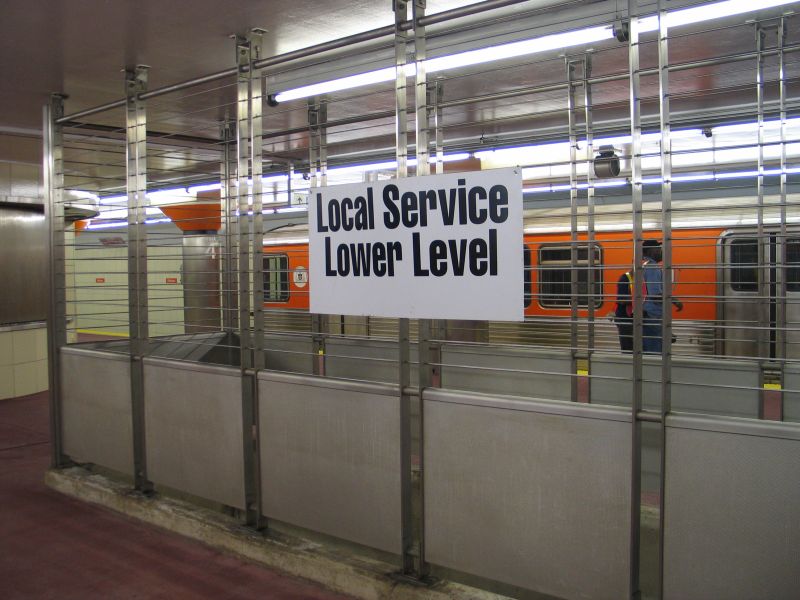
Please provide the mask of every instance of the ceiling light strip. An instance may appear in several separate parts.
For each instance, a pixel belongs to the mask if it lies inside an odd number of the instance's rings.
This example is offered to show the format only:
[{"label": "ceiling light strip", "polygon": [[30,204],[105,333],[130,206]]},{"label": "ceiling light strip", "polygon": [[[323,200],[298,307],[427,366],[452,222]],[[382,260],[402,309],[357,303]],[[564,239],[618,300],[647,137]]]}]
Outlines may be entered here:
[{"label": "ceiling light strip", "polygon": [[[425,60],[426,72],[431,73],[562,49],[609,40],[615,38],[612,26],[597,26],[580,30],[561,33],[473,50]],[[667,25],[669,29],[791,4],[796,0],[725,0],[720,2],[667,12]],[[395,67],[390,67],[291,89],[278,93],[275,97],[276,102],[282,102],[351,89],[391,81],[395,78]],[[649,16],[639,20],[640,33],[658,31],[658,16]],[[406,64],[406,76],[415,76],[416,68],[414,63]]]}]

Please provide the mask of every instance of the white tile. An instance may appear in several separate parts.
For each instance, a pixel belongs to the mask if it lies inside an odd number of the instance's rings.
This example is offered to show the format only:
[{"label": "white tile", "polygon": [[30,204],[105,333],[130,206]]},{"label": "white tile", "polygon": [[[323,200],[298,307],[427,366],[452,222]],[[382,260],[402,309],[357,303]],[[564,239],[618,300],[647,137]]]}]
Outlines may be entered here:
[{"label": "white tile", "polygon": [[37,361],[46,360],[48,355],[47,340],[47,328],[45,327],[34,329],[35,335],[35,356]]},{"label": "white tile", "polygon": [[25,363],[33,362],[37,360],[36,353],[36,339],[37,331],[30,329],[12,332],[13,340],[13,364],[17,365]]},{"label": "white tile", "polygon": [[37,376],[37,386],[40,392],[41,391],[49,389],[49,380],[48,363],[47,359],[41,361],[37,361],[38,365],[36,370]]},{"label": "white tile", "polygon": [[13,347],[14,357],[13,364],[17,365],[47,358],[47,329],[44,327],[39,327],[35,329],[25,329],[13,332]]},{"label": "white tile", "polygon": [[9,332],[0,332],[0,366],[5,366],[13,364],[13,332],[7,331]]},{"label": "white tile", "polygon": [[0,365],[0,399],[15,398],[14,383],[14,371],[12,365],[4,366]]},{"label": "white tile", "polygon": [[39,392],[44,390],[47,386],[42,387],[41,378],[41,372],[45,367],[42,360],[33,362],[14,365],[14,392],[16,396],[22,396]]}]

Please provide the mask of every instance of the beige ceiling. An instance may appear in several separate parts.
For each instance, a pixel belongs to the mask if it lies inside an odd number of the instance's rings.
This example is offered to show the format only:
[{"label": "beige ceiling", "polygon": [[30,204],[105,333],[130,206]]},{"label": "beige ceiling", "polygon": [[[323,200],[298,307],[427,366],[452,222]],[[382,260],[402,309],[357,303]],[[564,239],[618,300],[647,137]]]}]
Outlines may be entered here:
[{"label": "beige ceiling", "polygon": [[[0,0],[0,133],[19,132],[35,135],[41,128],[41,109],[51,91],[67,93],[67,114],[123,98],[123,67],[150,64],[150,90],[234,67],[233,41],[228,36],[257,27],[267,28],[263,55],[268,57],[393,23],[390,0],[124,0]],[[531,139],[564,138],[566,95],[564,90],[468,102],[442,110],[445,148],[474,150],[496,143],[529,143]],[[752,111],[755,94],[754,60],[716,64],[674,73],[671,78],[672,116],[680,123],[695,126],[719,122]],[[378,117],[328,130],[329,153],[334,161],[391,157],[394,138],[394,98],[392,84],[329,95],[328,116],[332,121],[370,115]],[[531,0],[471,22],[459,21],[460,32],[448,44],[463,40],[475,46],[492,42],[483,32],[495,24],[517,38],[564,30],[614,22],[616,8],[628,2],[609,0]],[[220,120],[235,113],[233,78],[148,101],[148,130],[169,134],[217,140]],[[565,82],[564,53],[554,52],[444,74],[445,100],[475,99],[488,94]],[[219,177],[219,146],[149,139],[148,180],[153,184],[196,183]],[[69,137],[71,186],[110,193],[124,187],[124,150],[120,135],[100,135],[88,143]],[[682,30],[670,47],[673,63],[722,57],[755,50],[754,26],[743,17]],[[307,107],[304,99],[265,109],[264,126],[268,170],[288,159],[302,163],[308,156]],[[596,124],[608,131],[625,131],[629,112],[626,79],[593,86]],[[594,75],[625,75],[628,68],[627,45],[612,40],[593,45]],[[658,116],[656,77],[642,77],[643,115],[651,125]],[[87,117],[86,121],[115,128],[125,125],[121,109]],[[787,54],[790,100],[797,97],[798,53]],[[428,15],[472,3],[462,0],[428,0]],[[642,67],[657,66],[657,47],[651,38],[642,45]],[[800,43],[800,17],[790,17],[787,45]],[[0,144],[0,160],[20,159],[13,144]],[[773,57],[767,61],[767,81],[774,81],[778,65]],[[351,54],[351,60],[370,60],[373,51]],[[775,99],[775,85],[768,85],[767,100]],[[782,9],[758,15],[767,18],[780,15]],[[541,8],[559,4],[562,12]],[[692,0],[675,0],[670,7]]]},{"label": "beige ceiling", "polygon": [[[144,63],[151,66],[150,85],[155,88],[229,68],[234,65],[234,53],[230,34],[244,33],[255,27],[267,28],[264,55],[272,56],[392,23],[391,0],[1,0],[0,5],[0,131],[41,129],[41,106],[51,92],[68,93],[67,111],[74,112],[123,97],[122,68]],[[479,0],[428,0],[428,14],[473,3]]]}]

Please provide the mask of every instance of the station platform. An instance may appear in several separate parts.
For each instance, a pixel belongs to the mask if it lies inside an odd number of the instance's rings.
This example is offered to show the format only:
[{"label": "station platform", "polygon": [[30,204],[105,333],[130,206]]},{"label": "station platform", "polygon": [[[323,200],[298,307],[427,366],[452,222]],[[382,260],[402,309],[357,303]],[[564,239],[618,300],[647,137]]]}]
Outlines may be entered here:
[{"label": "station platform", "polygon": [[118,599],[193,598],[235,599],[254,598],[332,600],[349,597],[328,591],[312,583],[225,554],[194,541],[61,494],[46,487],[43,481],[50,459],[48,400],[47,392],[0,401],[0,526],[0,597],[6,600],[114,598]]}]

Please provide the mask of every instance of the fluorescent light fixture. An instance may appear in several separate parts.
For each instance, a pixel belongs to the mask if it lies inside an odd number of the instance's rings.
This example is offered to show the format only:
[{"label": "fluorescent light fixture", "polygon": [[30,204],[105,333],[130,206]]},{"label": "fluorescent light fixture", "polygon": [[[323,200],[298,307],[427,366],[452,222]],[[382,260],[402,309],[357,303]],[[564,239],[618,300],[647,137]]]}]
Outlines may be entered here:
[{"label": "fluorescent light fixture", "polygon": [[[717,227],[744,226],[754,226],[758,224],[757,218],[742,217],[738,218],[718,220],[711,218],[707,220],[701,220],[699,219],[693,220],[673,221],[672,226],[678,228],[704,227],[713,226]],[[763,225],[775,225],[780,224],[780,218],[765,216],[763,220]],[[797,217],[787,216],[785,222],[788,224],[797,223],[800,219]]]},{"label": "fluorescent light fixture", "polygon": [[[753,12],[791,4],[795,0],[726,0],[724,1],[679,10],[669,11],[666,16],[667,27],[672,28]],[[640,32],[658,31],[658,16],[652,16],[639,20]]]},{"label": "fluorescent light fixture", "polygon": [[189,187],[186,190],[188,194],[195,195],[200,192],[209,191],[220,190],[222,185],[218,182],[214,183],[205,184]]},{"label": "fluorescent light fixture", "polygon": [[[561,191],[569,191],[571,186],[568,184],[557,184],[531,188],[523,188],[523,194],[534,194]],[[629,185],[629,182],[625,179],[618,180],[612,180],[596,181],[592,184],[594,188],[604,188],[623,187]],[[584,183],[579,183],[576,188],[582,190],[588,189],[588,184]]]},{"label": "fluorescent light fixture", "polygon": [[282,102],[350,89],[380,83],[387,82],[395,79],[395,66],[374,71],[354,75],[337,79],[301,87],[279,93],[275,97],[275,101]]},{"label": "fluorescent light fixture", "polygon": [[750,178],[757,177],[759,173],[757,170],[752,170],[750,171],[742,171],[726,173],[715,174],[715,180],[720,180],[742,178]]},{"label": "fluorescent light fixture", "polygon": [[[188,187],[185,192],[191,195],[195,195],[199,192],[221,190],[221,183],[217,182]],[[262,183],[270,183],[286,181],[289,174],[278,174],[262,177]],[[292,173],[292,180],[298,180],[303,178],[302,173]],[[252,179],[248,179],[247,184],[251,188],[253,183]],[[233,182],[234,186],[238,187],[238,180]]]},{"label": "fluorescent light fixture", "polygon": [[594,188],[604,188],[619,187],[628,186],[628,180],[615,180],[613,181],[594,181]]},{"label": "fluorescent light fixture", "polygon": [[101,210],[98,216],[104,219],[127,218],[127,209],[122,209],[118,209],[105,211]]},{"label": "fluorescent light fixture", "polygon": [[101,197],[98,202],[102,205],[115,205],[127,202],[127,195],[118,195],[117,196],[113,196]]},{"label": "fluorescent light fixture", "polygon": [[515,158],[519,155],[529,158],[535,155],[552,158],[554,153],[560,152],[569,151],[569,146],[567,142],[554,142],[544,144],[486,150],[478,151],[474,153],[475,157],[480,159],[493,158],[509,158],[507,159]]},{"label": "fluorescent light fixture", "polygon": [[[688,175],[679,175],[672,178],[671,182],[691,182],[754,178],[760,174],[756,170],[723,173]],[[523,189],[523,194],[539,194],[552,192],[569,191],[571,186],[567,184],[555,184]],[[629,180],[615,180],[613,181],[596,181],[593,187],[598,188],[620,187],[630,185]],[[642,185],[661,185],[664,181],[659,177],[642,179]],[[767,176],[778,176],[782,173],[780,169],[766,169],[762,175]],[[800,167],[791,167],[784,170],[784,174],[800,174]],[[578,183],[577,189],[587,189],[587,183]]]},{"label": "fluorescent light fixture", "polygon": [[[286,174],[281,174],[262,177],[262,183],[266,183],[279,182],[286,181],[288,177],[288,173],[284,173]],[[302,179],[302,173],[292,173],[292,180]],[[252,181],[247,182],[252,186]]]},{"label": "fluorescent light fixture", "polygon": [[[361,172],[387,170],[395,170],[397,167],[397,160],[374,163],[336,167],[329,168],[327,172],[331,174],[357,173]],[[471,157],[470,153],[454,153],[442,156],[442,162],[446,163],[451,162],[465,160]],[[412,158],[407,161],[408,166],[416,166],[417,162],[417,158]],[[428,160],[429,164],[435,164],[438,159],[434,156],[430,156]]]},{"label": "fluorescent light fixture", "polygon": [[[425,60],[426,72],[433,73],[446,70],[523,56],[609,40],[615,37],[611,26],[597,26],[580,30],[548,35],[537,38],[493,46]],[[793,0],[727,0],[720,2],[667,12],[667,26],[672,28],[791,4]],[[300,87],[278,93],[274,100],[281,102],[387,82],[395,78],[395,66]],[[639,32],[644,33],[658,30],[658,16],[649,16],[639,20]],[[408,63],[405,70],[407,76],[414,76],[416,72],[415,63]]]},{"label": "fluorescent light fixture", "polygon": [[554,50],[558,50],[578,45],[586,45],[615,38],[611,26],[601,26],[556,34],[548,35],[542,37],[499,45],[426,60],[425,65],[426,72],[430,73],[457,68],[534,54]]},{"label": "fluorescent light fixture", "polygon": [[95,224],[91,223],[85,228],[88,230],[96,230],[117,228],[126,227],[128,222],[109,222],[107,223],[103,223]]},{"label": "fluorescent light fixture", "polygon": [[[126,221],[111,221],[113,222],[91,223],[85,228],[88,230],[98,230],[120,228],[129,226]],[[146,219],[144,223],[150,225],[164,223],[170,223],[172,219],[166,218],[160,218],[156,219]]]},{"label": "fluorescent light fixture", "polygon": [[[589,44],[614,38],[613,28],[609,26],[599,26],[581,30],[549,35],[538,38],[525,40],[424,60],[426,72],[431,73],[548,51]],[[396,67],[389,67],[382,69],[300,87],[279,93],[274,97],[277,102],[282,102],[350,89],[395,80]],[[405,68],[406,75],[412,77],[416,75],[416,63],[408,63]]]},{"label": "fluorescent light fixture", "polygon": [[[106,219],[127,218],[128,214],[127,208],[120,208],[122,209],[106,210],[101,210],[97,218]],[[157,207],[145,207],[145,215],[162,215],[162,212]]]},{"label": "fluorescent light fixture", "polygon": [[147,193],[147,198],[152,202],[156,202],[161,205],[165,205],[182,203],[193,199],[193,195],[183,188],[161,190]]},{"label": "fluorescent light fixture", "polygon": [[681,175],[673,176],[672,182],[687,182],[708,181],[712,181],[716,178],[714,174],[704,174],[702,175]]},{"label": "fluorescent light fixture", "polygon": [[307,237],[305,238],[278,238],[264,241],[264,246],[272,246],[288,244],[308,244],[309,241]]},{"label": "fluorescent light fixture", "polygon": [[[472,155],[467,152],[462,153],[455,153],[451,154],[443,155],[442,162],[451,162],[465,160],[469,159]],[[429,157],[428,162],[432,164],[437,163],[437,157],[433,155]],[[408,162],[415,165],[417,161],[416,159],[412,159]]]},{"label": "fluorescent light fixture", "polygon": [[81,199],[93,200],[94,202],[98,202],[99,198],[97,194],[88,191],[71,189],[66,189],[65,191],[74,198]]},{"label": "fluorescent light fixture", "polygon": [[[550,225],[544,226],[528,226],[524,228],[523,232],[527,234],[540,233],[567,233],[571,231],[569,226],[554,227]],[[594,229],[595,232],[608,231],[624,231],[630,229],[630,225],[618,223],[609,224],[597,223]],[[644,222],[642,226],[644,230],[652,230],[656,229],[660,226],[652,222]],[[588,226],[584,225],[579,225],[576,231],[583,232],[588,232]]]}]

